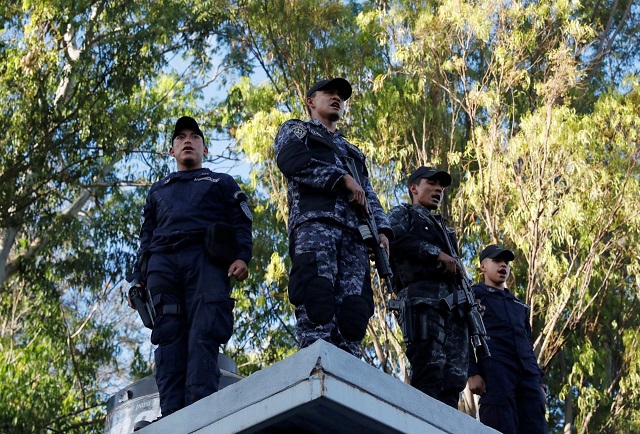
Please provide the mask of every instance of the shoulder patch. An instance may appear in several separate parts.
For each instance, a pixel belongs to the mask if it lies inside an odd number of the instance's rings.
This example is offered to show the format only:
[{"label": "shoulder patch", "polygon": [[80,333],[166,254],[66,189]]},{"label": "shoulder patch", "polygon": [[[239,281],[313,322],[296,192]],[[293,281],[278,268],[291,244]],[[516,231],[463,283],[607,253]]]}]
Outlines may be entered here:
[{"label": "shoulder patch", "polygon": [[248,202],[243,201],[241,203],[240,201],[240,206],[243,212],[248,219],[253,222],[253,219],[252,214],[247,203]]},{"label": "shoulder patch", "polygon": [[307,129],[304,125],[297,123],[295,124],[290,126],[290,130],[297,138],[301,140],[305,137],[307,133]]}]

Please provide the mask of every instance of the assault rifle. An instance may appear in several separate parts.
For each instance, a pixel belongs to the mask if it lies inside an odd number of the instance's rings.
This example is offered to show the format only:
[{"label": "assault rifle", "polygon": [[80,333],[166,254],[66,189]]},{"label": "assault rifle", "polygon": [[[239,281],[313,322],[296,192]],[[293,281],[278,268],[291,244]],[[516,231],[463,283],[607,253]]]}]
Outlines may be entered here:
[{"label": "assault rifle", "polygon": [[490,350],[487,341],[487,333],[481,315],[479,311],[478,304],[474,298],[473,291],[471,284],[464,269],[461,262],[457,256],[453,256],[462,271],[461,281],[460,283],[466,298],[465,309],[466,318],[469,330],[470,340],[475,353],[476,361],[480,361],[491,356]]},{"label": "assault rifle", "polygon": [[446,228],[442,222],[441,226],[444,231],[444,237],[447,243],[451,255],[457,263],[461,273],[460,278],[460,287],[465,297],[464,309],[470,337],[470,341],[474,350],[476,361],[480,361],[491,356],[487,340],[487,333],[480,313],[478,308],[478,304],[475,300],[473,290],[470,282],[463,265],[456,253],[453,247]]},{"label": "assault rifle", "polygon": [[[380,239],[377,225],[373,217],[362,209],[358,209],[360,223],[358,228],[362,238],[373,254],[374,262],[378,273],[385,283],[385,287],[388,293],[392,294],[394,293],[391,282],[393,275],[387,254],[384,248],[380,246]],[[344,156],[342,158],[346,166],[349,173],[362,188],[363,186],[360,177],[352,157]]]}]

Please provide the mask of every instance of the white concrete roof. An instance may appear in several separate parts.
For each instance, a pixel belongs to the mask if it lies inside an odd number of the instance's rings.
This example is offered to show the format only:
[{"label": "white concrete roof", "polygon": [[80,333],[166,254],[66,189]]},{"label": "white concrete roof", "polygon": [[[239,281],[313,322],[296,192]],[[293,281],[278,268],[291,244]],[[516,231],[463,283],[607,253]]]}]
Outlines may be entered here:
[{"label": "white concrete roof", "polygon": [[485,434],[498,433],[465,414],[447,406],[347,353],[323,341],[318,341],[309,347],[226,388],[140,430],[140,434],[156,433],[161,434],[192,433],[204,434],[259,433],[416,433]]}]

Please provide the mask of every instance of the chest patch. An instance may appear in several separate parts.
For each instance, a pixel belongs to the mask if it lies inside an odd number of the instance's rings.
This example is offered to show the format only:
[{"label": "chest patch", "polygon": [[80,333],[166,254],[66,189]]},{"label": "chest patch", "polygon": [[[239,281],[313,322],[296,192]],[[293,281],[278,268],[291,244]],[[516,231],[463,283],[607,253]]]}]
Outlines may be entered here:
[{"label": "chest patch", "polygon": [[322,134],[314,129],[310,129],[311,133],[316,136],[322,138],[324,138]]},{"label": "chest patch", "polygon": [[529,305],[525,303],[520,301],[521,300],[514,299],[513,301],[517,304],[521,306],[526,310],[529,311],[530,307]]},{"label": "chest patch", "polygon": [[205,181],[207,181],[215,183],[219,182],[220,179],[218,178],[213,178],[209,176],[201,176],[203,177],[194,178],[194,182]]}]

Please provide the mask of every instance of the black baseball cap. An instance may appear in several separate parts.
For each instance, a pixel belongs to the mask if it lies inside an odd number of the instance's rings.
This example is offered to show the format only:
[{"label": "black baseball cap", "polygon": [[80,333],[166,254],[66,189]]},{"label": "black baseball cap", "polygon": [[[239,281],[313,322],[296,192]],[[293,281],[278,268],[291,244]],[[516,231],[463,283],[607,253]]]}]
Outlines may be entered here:
[{"label": "black baseball cap", "polygon": [[172,142],[179,133],[186,129],[188,129],[196,133],[202,137],[204,143],[204,135],[200,129],[195,119],[191,117],[187,116],[183,116],[178,119],[175,126],[172,138]]},{"label": "black baseball cap", "polygon": [[352,88],[350,84],[346,79],[342,78],[335,78],[333,79],[327,79],[321,80],[317,82],[309,89],[307,93],[307,97],[309,97],[315,92],[321,90],[337,90],[341,98],[345,101],[349,99],[352,93]]},{"label": "black baseball cap", "polygon": [[494,259],[500,257],[507,262],[512,261],[516,258],[512,250],[505,249],[498,245],[493,244],[484,248],[480,254],[480,262],[487,258]]},{"label": "black baseball cap", "polygon": [[408,185],[417,184],[418,179],[424,178],[429,179],[434,178],[438,179],[443,187],[448,187],[451,183],[452,179],[448,172],[444,171],[439,171],[433,167],[421,166],[413,172],[410,176],[408,181]]}]

